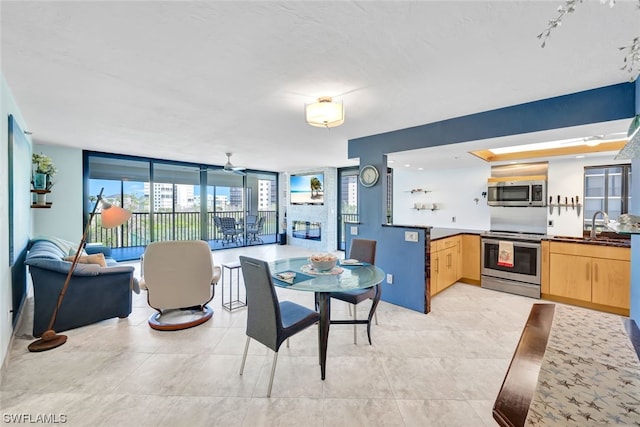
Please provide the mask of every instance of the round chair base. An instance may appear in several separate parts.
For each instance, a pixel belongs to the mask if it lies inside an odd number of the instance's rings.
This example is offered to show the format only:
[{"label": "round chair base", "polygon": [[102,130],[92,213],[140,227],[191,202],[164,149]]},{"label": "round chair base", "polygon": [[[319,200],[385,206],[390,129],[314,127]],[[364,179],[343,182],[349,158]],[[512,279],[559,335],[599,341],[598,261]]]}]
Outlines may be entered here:
[{"label": "round chair base", "polygon": [[[167,310],[163,313],[155,313],[150,316],[148,320],[148,324],[152,329],[164,331],[172,331],[186,329],[197,326],[209,320],[213,314],[213,310],[206,304],[201,311],[192,308],[184,309]],[[175,318],[176,322],[170,322],[172,316]]]}]

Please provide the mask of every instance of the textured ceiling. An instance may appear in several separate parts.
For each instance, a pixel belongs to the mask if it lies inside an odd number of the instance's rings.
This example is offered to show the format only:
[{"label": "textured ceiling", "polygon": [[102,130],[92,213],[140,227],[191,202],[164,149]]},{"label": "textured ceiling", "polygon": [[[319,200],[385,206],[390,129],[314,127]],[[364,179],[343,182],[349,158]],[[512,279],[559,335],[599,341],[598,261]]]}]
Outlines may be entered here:
[{"label": "textured ceiling", "polygon": [[[555,14],[559,1],[340,2],[82,1],[1,1],[1,69],[37,143],[79,147],[94,150],[222,165],[226,160],[224,152],[233,152],[232,163],[256,169],[283,171],[316,167],[356,165],[358,160],[347,158],[347,140],[454,117],[622,82],[631,76],[619,69],[624,58],[618,49],[639,34],[640,18],[637,1],[618,1],[613,9],[596,1],[581,3],[552,34],[543,50],[537,36]],[[310,126],[304,123],[303,106],[321,96],[332,96],[345,103],[346,124],[329,130]],[[625,123],[611,123],[596,128],[567,130],[557,137],[587,136],[583,132],[608,133],[626,131]]]}]

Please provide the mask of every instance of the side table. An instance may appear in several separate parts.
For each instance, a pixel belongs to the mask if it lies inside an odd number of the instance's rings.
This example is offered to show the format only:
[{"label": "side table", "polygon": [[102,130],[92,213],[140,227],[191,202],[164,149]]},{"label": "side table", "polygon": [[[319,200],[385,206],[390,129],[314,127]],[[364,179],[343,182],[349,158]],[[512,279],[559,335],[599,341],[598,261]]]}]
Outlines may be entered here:
[{"label": "side table", "polygon": [[[222,306],[229,311],[246,306],[246,293],[244,297],[244,302],[240,297],[240,282],[239,278],[241,265],[240,262],[232,262],[230,263],[222,264]],[[228,302],[225,298],[225,270],[227,270],[229,279],[229,289]],[[234,270],[236,274],[235,291],[235,300],[234,297],[234,291],[233,289],[234,285],[233,276]]]}]

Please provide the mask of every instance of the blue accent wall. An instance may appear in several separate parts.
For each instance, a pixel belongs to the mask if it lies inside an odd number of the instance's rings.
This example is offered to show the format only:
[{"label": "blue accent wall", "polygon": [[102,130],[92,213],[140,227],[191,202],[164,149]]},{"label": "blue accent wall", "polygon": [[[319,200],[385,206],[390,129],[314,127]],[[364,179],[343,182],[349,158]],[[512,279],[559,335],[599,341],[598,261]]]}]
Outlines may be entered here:
[{"label": "blue accent wall", "polygon": [[[360,158],[360,167],[369,164],[376,166],[381,173],[381,178],[377,184],[370,188],[359,187],[359,214],[360,221],[358,237],[378,240],[378,252],[376,263],[388,273],[399,272],[402,281],[394,280],[395,284],[383,286],[382,300],[423,312],[415,302],[419,293],[424,300],[424,260],[418,262],[424,255],[427,244],[423,238],[419,244],[404,242],[404,232],[396,228],[382,226],[386,219],[386,181],[383,174],[387,170],[386,154],[390,153],[484,139],[630,118],[636,114],[638,99],[638,83],[628,82],[464,116],[405,129],[349,140],[348,147],[348,158]],[[634,185],[634,199],[640,203],[640,185]],[[640,295],[635,295],[635,305],[640,305]]]},{"label": "blue accent wall", "polygon": [[[425,249],[428,242],[426,230],[406,227],[383,227],[376,229],[367,227],[367,238],[373,239],[379,242],[376,247],[376,265],[382,269],[386,274],[393,274],[393,284],[387,284],[385,279],[382,285],[382,299],[387,302],[421,312],[425,312],[425,295],[424,291],[426,268]],[[418,242],[404,242],[404,231],[418,232]],[[359,231],[359,236],[346,235],[346,248],[350,247],[352,238],[361,236]],[[415,272],[423,271],[422,277]]]}]

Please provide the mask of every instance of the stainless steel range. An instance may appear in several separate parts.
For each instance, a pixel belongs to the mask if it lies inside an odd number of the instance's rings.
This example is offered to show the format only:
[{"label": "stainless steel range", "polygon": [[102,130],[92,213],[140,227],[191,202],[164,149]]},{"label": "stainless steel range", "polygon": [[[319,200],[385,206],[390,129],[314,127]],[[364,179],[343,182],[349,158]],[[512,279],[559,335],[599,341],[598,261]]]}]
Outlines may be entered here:
[{"label": "stainless steel range", "polygon": [[504,231],[494,231],[485,233],[481,237],[481,254],[482,258],[481,277],[481,287],[536,298],[540,298],[541,270],[541,241],[545,236],[541,234]]}]

